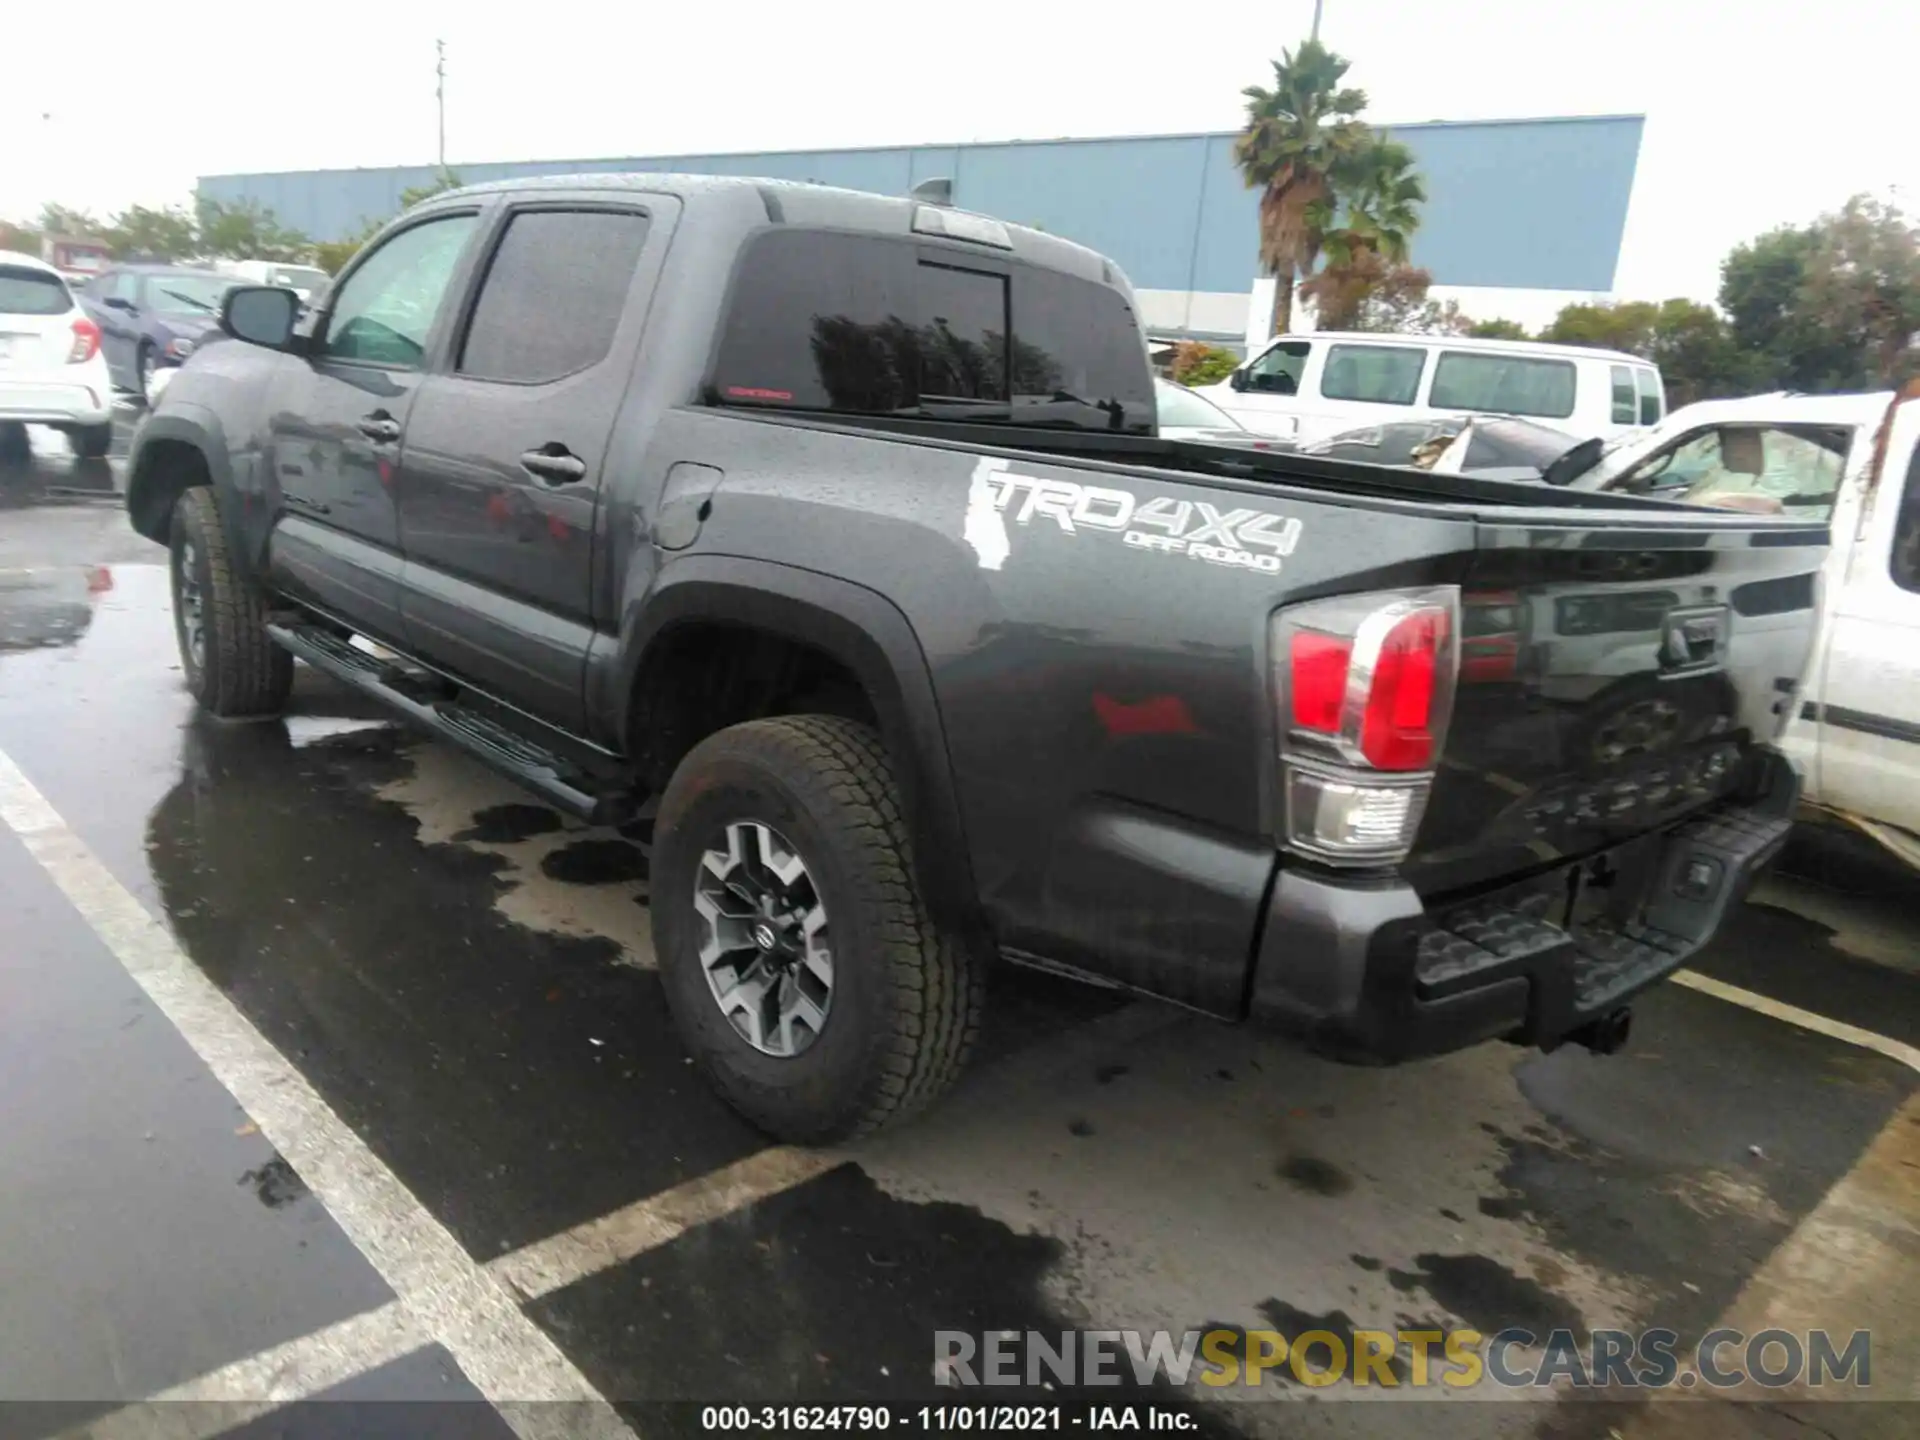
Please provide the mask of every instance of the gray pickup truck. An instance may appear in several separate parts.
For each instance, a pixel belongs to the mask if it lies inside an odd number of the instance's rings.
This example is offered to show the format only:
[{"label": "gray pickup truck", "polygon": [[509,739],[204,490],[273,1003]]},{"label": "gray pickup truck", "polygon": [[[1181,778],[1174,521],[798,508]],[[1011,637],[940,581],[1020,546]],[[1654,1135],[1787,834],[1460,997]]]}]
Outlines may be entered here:
[{"label": "gray pickup truck", "polygon": [[550,179],[466,188],[415,207],[372,240],[309,312],[290,290],[243,287],[137,434],[125,498],[135,529],[169,549],[185,683],[215,716],[275,713],[298,657],[501,768],[571,814],[616,825],[657,794],[651,921],[664,990],[689,1049],[733,1105],[780,1138],[825,1143],[913,1113],[955,1077],[978,1028],[984,964],[997,956],[1291,1032],[1332,1057],[1387,1064],[1492,1039],[1617,1049],[1631,998],[1704,944],[1784,838],[1798,782],[1772,743],[1794,701],[1813,628],[1824,528],[1660,502],[1163,439],[1129,284],[1107,259],[1058,238],[914,200],[750,180],[652,175]]}]

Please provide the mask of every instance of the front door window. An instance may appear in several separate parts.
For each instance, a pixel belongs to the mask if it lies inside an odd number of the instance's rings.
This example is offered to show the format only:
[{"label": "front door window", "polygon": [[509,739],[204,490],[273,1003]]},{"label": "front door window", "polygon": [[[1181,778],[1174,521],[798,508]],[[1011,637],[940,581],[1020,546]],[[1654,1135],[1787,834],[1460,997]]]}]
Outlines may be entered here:
[{"label": "front door window", "polygon": [[1275,345],[1252,362],[1245,371],[1245,389],[1251,392],[1291,396],[1297,394],[1310,351],[1310,343],[1289,341]]},{"label": "front door window", "polygon": [[322,353],[334,359],[409,369],[419,369],[424,362],[429,335],[477,217],[465,213],[429,220],[390,237],[348,276],[330,307]]}]

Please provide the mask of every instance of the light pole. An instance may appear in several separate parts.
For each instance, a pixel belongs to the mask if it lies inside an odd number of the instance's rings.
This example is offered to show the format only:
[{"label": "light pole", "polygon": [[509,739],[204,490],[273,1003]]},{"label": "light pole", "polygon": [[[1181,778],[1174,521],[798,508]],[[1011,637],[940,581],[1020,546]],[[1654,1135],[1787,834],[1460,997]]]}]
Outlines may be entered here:
[{"label": "light pole", "polygon": [[438,116],[438,176],[443,184],[447,174],[445,156],[445,123],[444,100],[445,48],[443,40],[436,40],[437,69],[436,97]]},{"label": "light pole", "polygon": [[1310,38],[1317,41],[1321,23],[1323,0],[1315,0],[1312,25]]}]

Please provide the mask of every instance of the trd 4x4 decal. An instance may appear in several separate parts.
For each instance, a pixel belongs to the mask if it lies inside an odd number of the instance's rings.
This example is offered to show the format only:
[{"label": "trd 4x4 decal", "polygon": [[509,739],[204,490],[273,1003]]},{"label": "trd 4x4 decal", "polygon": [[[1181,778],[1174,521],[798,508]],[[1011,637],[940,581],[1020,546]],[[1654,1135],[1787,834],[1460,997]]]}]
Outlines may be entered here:
[{"label": "trd 4x4 decal", "polygon": [[972,475],[963,537],[975,550],[982,568],[1000,569],[1011,549],[1005,521],[1009,518],[1022,527],[1041,522],[1055,524],[1068,536],[1088,531],[1116,534],[1130,547],[1273,575],[1281,572],[1284,557],[1291,556],[1303,530],[1300,520],[1251,507],[1222,507],[1203,501],[1158,496],[1143,500],[1131,491],[1011,472],[1004,460],[982,458]]}]

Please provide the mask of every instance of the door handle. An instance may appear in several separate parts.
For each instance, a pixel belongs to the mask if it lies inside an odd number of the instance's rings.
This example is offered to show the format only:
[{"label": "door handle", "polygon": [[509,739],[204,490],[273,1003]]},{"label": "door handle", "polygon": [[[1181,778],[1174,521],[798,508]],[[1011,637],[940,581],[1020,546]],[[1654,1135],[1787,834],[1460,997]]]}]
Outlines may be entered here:
[{"label": "door handle", "polygon": [[523,453],[520,458],[520,464],[539,484],[550,486],[563,486],[581,481],[587,473],[586,463],[557,444],[550,445]]},{"label": "door handle", "polygon": [[379,443],[390,443],[399,440],[402,432],[400,424],[383,412],[376,411],[357,422],[357,427],[362,434]]}]

